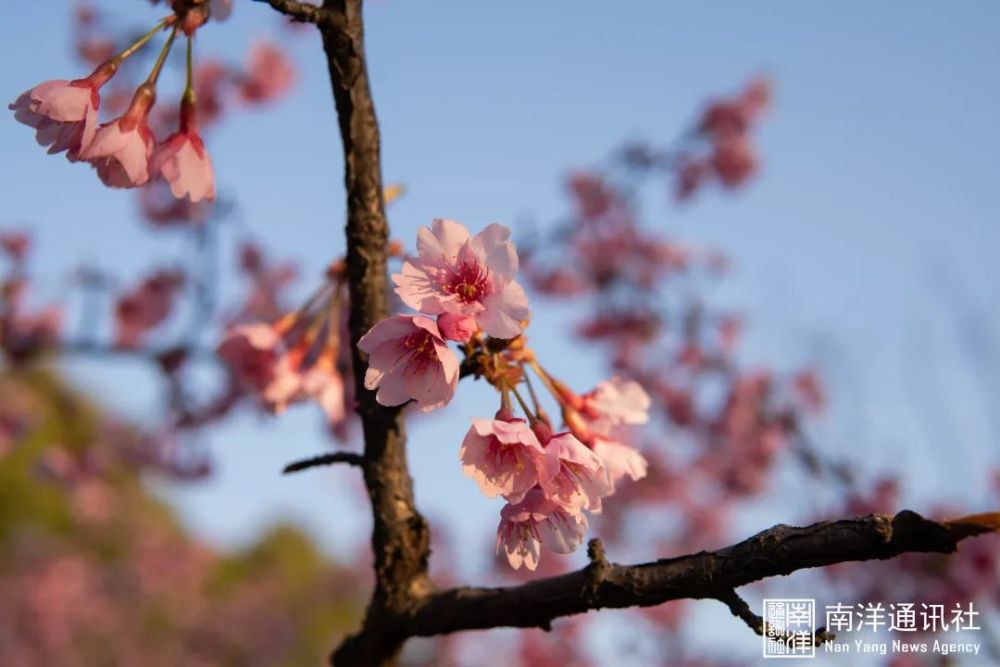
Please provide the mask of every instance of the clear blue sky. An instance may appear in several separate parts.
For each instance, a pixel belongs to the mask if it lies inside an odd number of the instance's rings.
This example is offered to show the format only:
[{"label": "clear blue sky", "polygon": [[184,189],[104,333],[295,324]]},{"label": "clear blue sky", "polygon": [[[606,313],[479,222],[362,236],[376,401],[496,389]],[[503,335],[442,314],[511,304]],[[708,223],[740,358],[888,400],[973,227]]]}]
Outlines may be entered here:
[{"label": "clear blue sky", "polygon": [[[560,1],[487,3],[372,0],[367,8],[368,42],[375,96],[382,122],[385,177],[406,183],[411,193],[390,212],[395,235],[408,240],[434,216],[450,216],[476,226],[492,221],[553,220],[565,210],[560,178],[566,169],[594,162],[626,138],[667,141],[685,126],[705,97],[734,90],[753,72],[767,71],[777,84],[775,107],[758,136],[765,163],[761,177],[737,197],[707,196],[688,207],[652,206],[647,220],[692,241],[716,243],[732,255],[737,267],[719,298],[746,310],[751,328],[745,359],[766,365],[819,361],[833,383],[833,414],[819,430],[828,449],[846,454],[866,452],[868,470],[904,465],[917,479],[913,500],[947,494],[981,503],[980,478],[1000,435],[1000,351],[999,131],[1000,6],[992,2],[717,2],[713,3]],[[319,42],[313,35],[290,39],[264,5],[238,0],[232,22],[204,30],[199,49],[239,59],[252,37],[272,33],[289,42],[300,68],[296,95],[271,111],[240,114],[209,138],[220,186],[239,201],[238,224],[265,239],[270,254],[301,259],[306,277],[343,249],[340,150]],[[240,543],[271,518],[290,515],[312,527],[335,552],[366,522],[339,510],[351,471],[278,479],[274,471],[291,458],[323,449],[314,411],[302,408],[275,422],[246,417],[209,433],[206,442],[221,462],[218,478],[204,488],[169,490],[193,526],[218,543]],[[102,188],[89,170],[43,155],[24,126],[0,122],[5,168],[3,224],[35,228],[43,258],[36,266],[50,297],[66,288],[61,276],[80,259],[97,259],[127,276],[134,276],[152,259],[181,252],[169,234],[150,234],[132,215],[133,197]],[[500,507],[480,497],[456,464],[457,448],[469,416],[491,410],[478,389],[459,399],[442,417],[415,425],[411,453],[420,504],[433,516],[459,517],[469,543],[487,545]],[[40,80],[83,74],[69,53],[67,0],[25,3],[0,26],[0,88],[10,99]],[[82,362],[71,365],[81,384],[102,389],[110,402],[139,417],[152,408],[155,387],[143,371]],[[552,366],[585,387],[602,371],[564,352],[559,310],[537,319]],[[970,365],[957,323],[971,320],[994,351],[993,364]],[[151,21],[161,13],[140,2],[98,2],[130,19]],[[746,529],[792,518],[779,506]]]}]

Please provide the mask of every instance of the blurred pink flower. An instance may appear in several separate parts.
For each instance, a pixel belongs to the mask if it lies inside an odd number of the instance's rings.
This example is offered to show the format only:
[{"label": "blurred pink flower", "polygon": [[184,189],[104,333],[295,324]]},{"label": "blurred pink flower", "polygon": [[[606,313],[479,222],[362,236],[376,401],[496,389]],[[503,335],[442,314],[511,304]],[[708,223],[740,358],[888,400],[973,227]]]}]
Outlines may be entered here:
[{"label": "blurred pink flower", "polygon": [[307,395],[313,398],[327,417],[328,422],[332,425],[340,423],[347,417],[345,405],[345,388],[343,379],[339,373],[332,369],[328,370],[315,367],[305,373],[302,380],[302,391]]},{"label": "blurred pink flower", "polygon": [[288,56],[274,44],[263,42],[253,45],[246,74],[240,83],[239,92],[244,102],[259,103],[274,100],[288,92],[294,81],[294,70]]},{"label": "blurred pink flower", "polygon": [[610,479],[612,493],[618,481],[627,476],[632,480],[637,481],[645,477],[648,469],[648,463],[641,453],[633,447],[625,443],[599,435],[594,438],[593,451],[602,461],[607,469]]},{"label": "blurred pink flower", "polygon": [[220,21],[228,19],[232,12],[232,0],[210,0],[210,8],[211,18]]},{"label": "blurred pink flower", "polygon": [[279,355],[277,351],[282,339],[269,324],[256,323],[236,326],[227,330],[217,350],[219,355],[233,371],[240,382],[253,388],[258,391],[263,391],[274,380],[276,363]]},{"label": "blurred pink flower", "polygon": [[648,394],[638,382],[626,380],[616,375],[609,380],[602,382],[592,391],[582,397],[582,413],[591,420],[590,428],[599,433],[608,434],[611,427],[622,425],[640,425],[648,422],[651,400]]},{"label": "blurred pink flower", "polygon": [[722,183],[727,187],[734,188],[744,184],[753,175],[757,168],[757,158],[753,146],[745,136],[740,136],[718,142],[711,157],[711,166]]},{"label": "blurred pink flower", "polygon": [[146,278],[137,287],[119,297],[115,309],[115,341],[118,346],[129,348],[137,347],[151,330],[166,320],[172,311],[176,294],[184,282],[184,275],[180,270],[168,269],[156,271]]}]

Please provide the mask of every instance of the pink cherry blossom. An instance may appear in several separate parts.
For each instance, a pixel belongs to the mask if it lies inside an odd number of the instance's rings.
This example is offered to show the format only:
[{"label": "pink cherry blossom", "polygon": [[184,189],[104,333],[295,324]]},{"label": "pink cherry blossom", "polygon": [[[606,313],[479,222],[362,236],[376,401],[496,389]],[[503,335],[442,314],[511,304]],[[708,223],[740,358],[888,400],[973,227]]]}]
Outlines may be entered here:
[{"label": "pink cherry blossom", "polygon": [[8,106],[14,111],[16,120],[36,129],[36,138],[39,145],[49,147],[50,154],[66,151],[70,160],[75,160],[80,151],[88,147],[94,138],[97,124],[99,100],[98,86],[88,79],[74,81],[58,80],[47,81],[25,92]]},{"label": "pink cherry blossom", "polygon": [[124,348],[137,348],[150,332],[165,321],[171,315],[177,295],[184,283],[185,277],[182,271],[174,269],[162,269],[154,272],[143,280],[135,287],[119,297],[115,306],[115,344]]},{"label": "pink cherry blossom", "polygon": [[220,21],[224,21],[228,19],[232,12],[232,0],[210,0],[210,12],[211,18]]},{"label": "pink cherry blossom", "polygon": [[212,164],[197,129],[193,99],[187,98],[182,103],[179,131],[173,134],[160,144],[153,155],[150,165],[152,173],[159,173],[170,186],[172,194],[179,199],[186,197],[193,203],[203,200],[213,201],[216,193]]},{"label": "pink cherry blossom", "polygon": [[131,188],[144,185],[150,178],[149,161],[154,149],[155,139],[147,121],[149,109],[153,102],[155,94],[151,86],[143,85],[137,90],[130,107],[123,116],[99,127],[92,142],[80,152],[80,158],[90,162],[105,185],[115,188]]},{"label": "pink cherry blossom", "polygon": [[758,166],[758,159],[754,148],[749,139],[743,136],[727,139],[716,144],[715,149],[710,159],[712,167],[724,186],[734,188],[744,184],[756,171]]},{"label": "pink cherry blossom", "polygon": [[437,323],[442,336],[446,339],[464,343],[468,341],[475,334],[478,329],[475,318],[473,317],[451,313],[443,313],[437,317]]},{"label": "pink cherry blossom", "polygon": [[261,42],[254,45],[250,54],[250,60],[245,77],[240,83],[239,92],[243,100],[250,103],[258,103],[267,102],[281,97],[291,88],[295,75],[292,65],[284,51],[274,44],[266,42]]},{"label": "pink cherry blossom", "polygon": [[573,552],[581,543],[588,524],[586,516],[579,513],[571,513],[545,497],[540,489],[536,488],[529,491],[521,501],[515,504],[507,504],[501,511],[501,518],[497,533],[497,553],[502,548],[512,568],[518,569],[523,565],[529,570],[535,570],[538,565],[542,545],[554,552],[564,554]]},{"label": "pink cherry blossom", "polygon": [[516,502],[522,499],[526,492],[538,484],[540,474],[547,461],[555,461],[546,458],[545,453],[535,434],[523,419],[473,419],[473,425],[466,434],[459,453],[464,472],[475,480],[482,492],[489,497],[503,496],[510,502]]},{"label": "pink cherry blossom", "polygon": [[627,476],[635,482],[647,476],[648,462],[638,450],[623,442],[600,435],[594,437],[593,452],[601,459],[608,471],[610,479],[612,492],[620,480]]},{"label": "pink cherry blossom", "polygon": [[282,338],[272,325],[258,323],[232,327],[226,333],[217,350],[219,355],[233,371],[238,382],[258,393],[262,402],[276,413],[283,412],[302,390],[302,377],[293,371],[290,361],[282,352]]},{"label": "pink cherry blossom", "polygon": [[381,320],[358,341],[359,348],[370,355],[368,369],[365,376],[365,387],[371,390],[378,388],[377,401],[386,406],[400,405],[411,399],[415,399],[423,411],[429,411],[445,405],[450,401],[456,388],[459,372],[459,362],[453,351],[448,348],[434,320],[423,316],[399,315]]},{"label": "pink cherry blossom", "polygon": [[569,432],[555,435],[544,446],[547,459],[546,468],[547,475],[539,481],[547,498],[568,511],[578,513],[582,510],[601,512],[601,499],[612,492],[612,485],[606,465],[597,454],[582,443]]},{"label": "pink cherry blossom", "polygon": [[397,293],[409,307],[428,314],[451,313],[475,317],[479,326],[489,335],[501,338],[511,338],[521,334],[521,321],[529,317],[528,301],[523,289],[514,279],[518,266],[518,257],[513,243],[509,241],[510,229],[498,224],[491,224],[472,238],[464,225],[452,220],[435,219],[430,229],[422,227],[418,234],[418,257],[405,262],[400,273],[393,276]]},{"label": "pink cherry blossom", "polygon": [[326,416],[330,425],[338,424],[346,419],[345,390],[343,379],[335,369],[328,370],[315,367],[304,374],[302,381],[302,391],[316,401]]},{"label": "pink cherry blossom", "polygon": [[233,326],[226,333],[218,348],[218,353],[233,371],[240,382],[262,392],[275,378],[275,368],[279,355],[278,349],[281,344],[281,338],[272,326],[262,323]]},{"label": "pink cherry blossom", "polygon": [[622,425],[638,425],[648,422],[651,399],[639,383],[614,376],[608,381],[602,382],[591,392],[581,397],[582,401],[581,412],[590,419],[590,428],[597,433],[609,434],[611,427]]}]

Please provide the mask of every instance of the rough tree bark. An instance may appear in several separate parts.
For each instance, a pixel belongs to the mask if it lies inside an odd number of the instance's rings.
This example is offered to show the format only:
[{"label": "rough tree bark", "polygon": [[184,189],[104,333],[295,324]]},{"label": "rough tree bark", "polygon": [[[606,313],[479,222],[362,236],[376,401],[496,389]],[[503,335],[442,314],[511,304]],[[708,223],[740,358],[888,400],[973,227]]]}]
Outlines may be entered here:
[{"label": "rough tree bark", "polygon": [[365,57],[361,0],[325,0],[318,25],[322,35],[343,144],[347,206],[347,270],[350,289],[350,331],[357,393],[365,443],[362,467],[373,514],[372,548],[374,557],[375,587],[361,631],[346,639],[331,658],[335,666],[373,666],[394,664],[407,634],[401,621],[428,591],[427,564],[429,553],[429,527],[415,506],[406,457],[406,434],[400,409],[382,407],[362,384],[367,360],[356,344],[371,326],[388,315],[387,296],[388,228],[384,212],[379,130],[368,79]]},{"label": "rough tree bark", "polygon": [[[362,0],[325,0],[321,7],[290,0],[264,0],[274,8],[295,20],[314,23],[322,35],[343,145],[347,202],[347,267],[350,285],[350,327],[357,394],[365,441],[364,455],[329,455],[291,464],[287,473],[321,464],[345,463],[362,468],[373,514],[372,544],[375,586],[361,629],[344,640],[330,658],[334,667],[389,667],[397,663],[402,646],[408,638],[499,627],[550,627],[553,619],[597,609],[655,605],[681,598],[718,599],[756,632],[763,632],[762,621],[736,593],[736,588],[761,579],[843,562],[891,558],[907,552],[952,553],[963,538],[998,529],[997,514],[979,515],[948,522],[933,522],[907,510],[894,516],[872,515],[796,528],[778,525],[728,548],[628,566],[609,563],[598,540],[590,542],[590,565],[581,570],[512,587],[435,589],[426,573],[430,550],[428,525],[416,508],[407,462],[405,430],[400,410],[380,406],[362,384],[367,360],[355,343],[374,324],[387,315],[387,265],[388,231],[382,195],[379,130],[367,74],[363,39]],[[817,642],[830,638],[820,632]]]}]

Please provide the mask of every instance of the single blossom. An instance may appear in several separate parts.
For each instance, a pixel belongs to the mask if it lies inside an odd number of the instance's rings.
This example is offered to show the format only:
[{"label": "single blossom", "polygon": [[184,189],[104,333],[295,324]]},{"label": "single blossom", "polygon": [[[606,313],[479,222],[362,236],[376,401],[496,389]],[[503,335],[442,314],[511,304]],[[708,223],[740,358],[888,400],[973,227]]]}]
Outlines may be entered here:
[{"label": "single blossom", "polygon": [[94,75],[86,79],[70,81],[64,80],[53,80],[44,82],[25,92],[8,106],[14,111],[16,120],[35,129],[37,142],[42,146],[48,146],[50,154],[66,151],[69,159],[75,161],[81,151],[90,145],[94,138],[97,127],[99,100],[98,88],[103,82],[100,77]]},{"label": "single blossom", "polygon": [[246,75],[239,83],[239,93],[243,100],[250,103],[260,103],[275,100],[290,90],[295,78],[295,73],[291,62],[283,50],[274,44],[266,42],[259,42],[252,47]]},{"label": "single blossom", "polygon": [[258,323],[235,326],[227,330],[217,350],[218,354],[232,370],[239,381],[259,392],[263,392],[275,379],[277,362],[280,355],[279,348],[282,342],[280,335],[268,324]]},{"label": "single blossom", "polygon": [[303,386],[302,377],[293,370],[290,359],[283,352],[283,342],[281,336],[271,325],[258,323],[234,326],[227,331],[217,350],[218,354],[232,370],[238,382],[258,394],[263,404],[276,413],[281,412],[302,393]]},{"label": "single blossom", "polygon": [[365,376],[365,387],[371,390],[378,389],[376,400],[386,406],[400,405],[411,399],[415,399],[423,411],[429,411],[445,405],[451,400],[457,384],[459,372],[459,362],[453,351],[449,349],[434,320],[423,316],[399,315],[381,320],[358,341],[359,348],[370,355],[368,369]]},{"label": "single blossom", "polygon": [[437,317],[437,323],[442,336],[446,339],[464,343],[468,341],[476,332],[478,328],[474,317],[449,313],[443,313]]},{"label": "single blossom", "polygon": [[232,12],[232,0],[210,0],[210,13],[212,18],[219,21],[224,21],[229,18]]},{"label": "single blossom", "polygon": [[601,499],[612,493],[612,485],[607,468],[601,458],[569,432],[555,435],[544,445],[546,456],[549,460],[546,464],[547,475],[539,482],[547,498],[568,511],[578,513],[583,510],[588,510],[596,513],[601,511]]},{"label": "single blossom", "polygon": [[648,462],[638,450],[627,444],[605,436],[597,435],[594,440],[593,451],[603,462],[609,474],[612,493],[616,487],[618,482],[626,476],[635,482],[647,476]]},{"label": "single blossom", "polygon": [[182,271],[174,269],[162,269],[156,271],[144,279],[135,287],[119,297],[115,305],[115,344],[124,348],[137,348],[150,332],[165,321],[173,310],[177,295],[184,283],[185,277]]},{"label": "single blossom", "polygon": [[314,399],[325,414],[330,425],[339,424],[347,418],[347,414],[345,402],[345,388],[343,379],[336,369],[327,369],[315,367],[305,373],[302,380],[302,390],[304,394]]},{"label": "single blossom", "polygon": [[91,163],[105,185],[115,188],[131,188],[141,186],[148,182],[150,175],[149,163],[155,144],[153,133],[148,124],[148,113],[155,97],[154,88],[147,83],[137,89],[130,106],[123,116],[100,126],[90,144],[80,152],[80,158]]},{"label": "single blossom", "polygon": [[542,545],[554,552],[565,554],[573,552],[581,543],[588,524],[586,515],[569,512],[559,505],[546,498],[540,489],[536,488],[529,491],[521,501],[515,504],[507,504],[501,511],[501,518],[497,533],[497,554],[502,548],[512,568],[518,569],[523,565],[529,570],[536,570]]},{"label": "single blossom", "polygon": [[424,313],[436,315],[446,313],[475,317],[478,324],[488,335],[500,338],[513,338],[521,333],[521,321],[529,317],[528,301],[523,289],[514,279],[518,266],[518,257],[513,243],[509,241],[510,229],[498,224],[491,224],[472,237],[463,225],[453,220],[435,219],[431,228],[421,228],[418,234],[418,256],[404,263],[402,272],[393,276],[397,293],[408,306]]},{"label": "single blossom", "polygon": [[546,474],[544,468],[546,463],[554,460],[546,458],[545,453],[535,434],[523,419],[474,419],[473,424],[465,436],[459,454],[465,473],[474,479],[483,493],[490,497],[502,496],[510,502],[519,502],[529,490],[537,485],[540,477]]},{"label": "single blossom", "polygon": [[150,168],[153,174],[159,173],[170,186],[172,194],[179,199],[188,198],[193,204],[202,200],[214,201],[216,192],[212,164],[196,125],[194,98],[185,96],[181,110],[179,131],[171,135],[158,146],[150,161]]},{"label": "single blossom", "polygon": [[712,167],[724,186],[734,188],[744,184],[756,171],[758,166],[758,159],[754,148],[747,137],[742,136],[718,142],[710,159]]},{"label": "single blossom", "polygon": [[598,433],[609,434],[611,427],[623,425],[640,425],[648,422],[651,399],[639,383],[625,380],[617,375],[608,381],[602,382],[591,392],[582,397],[581,411],[588,419],[591,430]]}]

